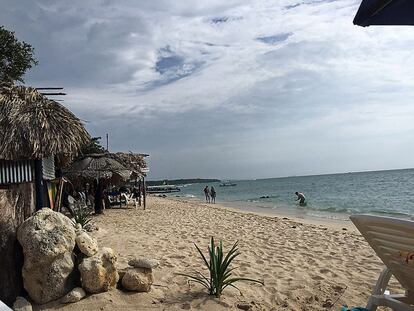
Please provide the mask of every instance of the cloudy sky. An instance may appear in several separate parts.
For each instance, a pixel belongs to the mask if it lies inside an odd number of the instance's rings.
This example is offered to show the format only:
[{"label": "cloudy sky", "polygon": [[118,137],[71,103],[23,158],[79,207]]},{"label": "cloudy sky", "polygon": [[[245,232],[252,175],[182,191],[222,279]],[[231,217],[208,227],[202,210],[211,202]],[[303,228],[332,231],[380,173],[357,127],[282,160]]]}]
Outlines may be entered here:
[{"label": "cloudy sky", "polygon": [[88,130],[95,136],[110,135],[110,150],[150,153],[151,178],[212,177],[221,178],[253,178],[414,167],[414,151],[414,27],[358,27],[351,24],[360,2],[356,0],[154,0],[150,1],[80,0],[63,1],[41,0],[0,0],[0,24],[16,32],[17,37],[33,45],[40,64],[26,75],[26,83],[35,86],[63,86],[68,94],[63,103],[85,121]]}]

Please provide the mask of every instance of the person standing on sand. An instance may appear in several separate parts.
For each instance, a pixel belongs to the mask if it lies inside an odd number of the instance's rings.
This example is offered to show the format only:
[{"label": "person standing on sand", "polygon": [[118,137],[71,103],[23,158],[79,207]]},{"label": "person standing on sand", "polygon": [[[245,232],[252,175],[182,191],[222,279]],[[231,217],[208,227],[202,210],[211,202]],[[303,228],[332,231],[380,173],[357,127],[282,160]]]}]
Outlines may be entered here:
[{"label": "person standing on sand", "polygon": [[215,189],[212,185],[211,187],[210,193],[211,197],[211,203],[215,203],[216,193]]},{"label": "person standing on sand", "polygon": [[299,203],[299,205],[303,206],[304,204],[305,206],[305,201],[306,199],[303,193],[297,192],[294,193],[298,196],[297,197],[296,201],[300,200]]},{"label": "person standing on sand", "polygon": [[206,203],[210,203],[210,195],[208,186],[207,185],[204,189],[205,199],[206,197]]}]

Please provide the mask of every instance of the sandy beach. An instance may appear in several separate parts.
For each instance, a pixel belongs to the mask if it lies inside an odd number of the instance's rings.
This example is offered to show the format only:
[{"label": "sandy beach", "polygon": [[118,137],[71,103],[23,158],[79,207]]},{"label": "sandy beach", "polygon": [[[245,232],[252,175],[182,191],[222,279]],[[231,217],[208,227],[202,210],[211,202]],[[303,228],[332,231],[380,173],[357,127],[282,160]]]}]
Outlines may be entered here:
[{"label": "sandy beach", "polygon": [[[148,210],[130,208],[106,210],[104,215],[93,218],[99,229],[93,233],[100,245],[113,248],[118,255],[118,267],[126,267],[128,260],[138,256],[160,260],[160,266],[154,270],[155,283],[150,293],[126,293],[117,289],[104,293],[90,296],[75,304],[59,305],[52,303],[42,306],[39,310],[238,310],[237,303],[248,302],[254,310],[339,310],[344,303],[350,306],[365,306],[369,294],[383,266],[378,258],[358,232],[333,225],[325,226],[320,223],[300,222],[290,219],[240,212],[217,205],[175,199],[148,197]],[[174,274],[180,272],[189,273],[194,270],[205,271],[193,243],[206,250],[211,236],[223,240],[225,250],[229,249],[235,241],[239,241],[241,254],[233,264],[238,268],[234,274],[264,280],[265,285],[242,282],[238,283],[242,296],[236,289],[226,289],[220,299],[209,297],[202,286],[187,282],[186,278]],[[335,303],[333,307],[329,307],[330,302]]]}]

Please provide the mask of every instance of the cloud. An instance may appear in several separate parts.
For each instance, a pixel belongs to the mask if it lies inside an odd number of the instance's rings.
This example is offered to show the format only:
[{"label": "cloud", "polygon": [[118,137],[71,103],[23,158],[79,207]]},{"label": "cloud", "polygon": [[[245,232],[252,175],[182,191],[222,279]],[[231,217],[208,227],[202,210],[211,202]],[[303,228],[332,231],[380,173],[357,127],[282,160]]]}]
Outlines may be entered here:
[{"label": "cloud", "polygon": [[3,0],[0,19],[7,28],[15,30],[18,37],[32,44],[40,63],[27,75],[26,81],[35,86],[64,86],[67,94],[63,103],[84,119],[93,135],[101,136],[109,132],[113,150],[132,150],[152,153],[152,177],[258,177],[339,171],[354,171],[358,169],[400,167],[414,165],[404,154],[413,152],[409,138],[413,132],[410,107],[414,83],[413,29],[380,27],[363,29],[351,24],[359,3],[355,0],[275,1],[271,0],[257,1],[250,0],[124,1],[105,0],[58,2],[48,0],[22,1]]}]

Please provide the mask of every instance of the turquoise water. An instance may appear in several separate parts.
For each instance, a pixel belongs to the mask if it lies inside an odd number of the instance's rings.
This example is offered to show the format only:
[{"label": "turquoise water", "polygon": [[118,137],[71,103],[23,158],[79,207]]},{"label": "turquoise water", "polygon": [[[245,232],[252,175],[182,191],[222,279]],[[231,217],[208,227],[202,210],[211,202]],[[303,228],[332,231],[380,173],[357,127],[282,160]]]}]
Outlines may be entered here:
[{"label": "turquoise water", "polygon": [[[397,170],[353,173],[310,176],[300,176],[280,178],[249,180],[236,180],[237,186],[233,187],[219,187],[219,183],[211,183],[217,191],[217,201],[242,209],[260,208],[267,213],[287,213],[295,215],[304,215],[327,218],[347,219],[350,214],[359,213],[366,213],[410,219],[414,214],[414,169],[406,169],[404,170]],[[204,200],[203,190],[204,184],[182,185],[179,196]],[[296,201],[295,191],[303,192],[307,199],[307,207],[300,207]],[[259,198],[267,195],[269,198]]]}]

